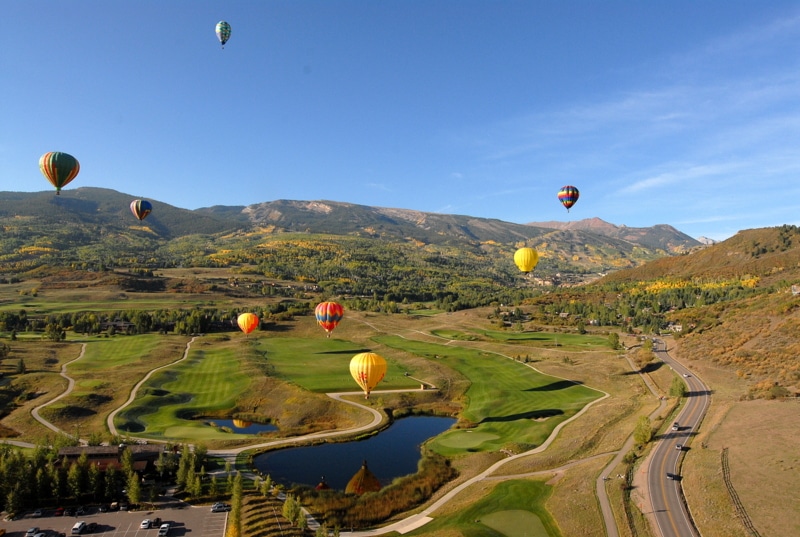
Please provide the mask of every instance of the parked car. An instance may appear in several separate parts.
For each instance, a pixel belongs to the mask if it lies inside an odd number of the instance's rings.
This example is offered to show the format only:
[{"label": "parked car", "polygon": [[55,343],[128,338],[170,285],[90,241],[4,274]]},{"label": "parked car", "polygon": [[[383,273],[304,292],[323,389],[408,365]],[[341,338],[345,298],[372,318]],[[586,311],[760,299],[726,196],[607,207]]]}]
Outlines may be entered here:
[{"label": "parked car", "polygon": [[33,537],[37,534],[41,532],[40,531],[39,527],[32,527],[27,530],[25,534],[25,537]]},{"label": "parked car", "polygon": [[84,506],[80,506],[76,509],[75,514],[75,516],[81,516],[85,514],[87,514],[87,510]]},{"label": "parked car", "polygon": [[63,516],[65,511],[66,510],[62,507],[58,507],[54,512],[54,516]]},{"label": "parked car", "polygon": [[109,511],[110,510],[110,506],[107,504],[103,504],[99,506],[99,512],[100,512],[104,513]]},{"label": "parked car", "polygon": [[160,526],[158,533],[158,537],[164,537],[168,535],[169,533],[170,528],[170,524],[169,523],[165,523]]},{"label": "parked car", "polygon": [[220,512],[229,511],[231,510],[231,506],[227,504],[220,502],[215,502],[211,507],[211,512]]},{"label": "parked car", "polygon": [[90,522],[86,525],[85,530],[85,532],[90,533],[92,533],[96,531],[99,525],[95,522]]},{"label": "parked car", "polygon": [[140,529],[150,529],[151,525],[151,520],[149,519],[144,519],[140,524]]},{"label": "parked car", "polygon": [[64,516],[73,516],[74,512],[74,509],[70,507],[64,509]]}]

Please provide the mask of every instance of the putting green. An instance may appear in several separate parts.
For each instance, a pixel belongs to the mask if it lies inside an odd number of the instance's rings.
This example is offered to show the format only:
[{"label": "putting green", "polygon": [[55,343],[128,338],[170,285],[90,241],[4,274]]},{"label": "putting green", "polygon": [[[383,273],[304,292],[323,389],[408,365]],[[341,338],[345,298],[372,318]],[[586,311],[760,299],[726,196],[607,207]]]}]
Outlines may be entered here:
[{"label": "putting green", "polygon": [[481,517],[480,522],[492,529],[499,532],[508,537],[548,537],[548,533],[540,518],[535,514],[529,511],[523,510],[506,510],[492,513]]},{"label": "putting green", "polygon": [[486,442],[495,440],[500,437],[495,434],[473,431],[453,431],[444,433],[437,438],[437,442],[442,445],[449,447],[463,449],[468,449],[477,447]]}]

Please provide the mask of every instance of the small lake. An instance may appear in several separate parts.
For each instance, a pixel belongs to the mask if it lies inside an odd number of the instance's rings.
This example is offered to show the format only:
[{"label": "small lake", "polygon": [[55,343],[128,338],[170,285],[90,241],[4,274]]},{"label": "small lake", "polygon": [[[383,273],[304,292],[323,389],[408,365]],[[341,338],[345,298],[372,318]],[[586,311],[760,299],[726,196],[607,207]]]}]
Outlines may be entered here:
[{"label": "small lake", "polygon": [[236,419],[203,419],[204,422],[211,423],[218,427],[227,427],[237,434],[257,434],[263,432],[276,431],[277,427],[272,424],[253,423],[248,421],[244,421]]},{"label": "small lake", "polygon": [[421,457],[420,445],[430,438],[434,437],[449,429],[456,422],[454,418],[423,416],[415,416],[398,420],[385,430],[364,440],[285,449],[259,455],[254,458],[254,465],[265,475],[269,474],[274,482],[289,485],[294,483],[315,486],[323,479],[333,489],[343,491],[349,481],[360,468],[365,460],[369,469],[384,486],[390,484],[395,478],[416,473],[418,463]]}]

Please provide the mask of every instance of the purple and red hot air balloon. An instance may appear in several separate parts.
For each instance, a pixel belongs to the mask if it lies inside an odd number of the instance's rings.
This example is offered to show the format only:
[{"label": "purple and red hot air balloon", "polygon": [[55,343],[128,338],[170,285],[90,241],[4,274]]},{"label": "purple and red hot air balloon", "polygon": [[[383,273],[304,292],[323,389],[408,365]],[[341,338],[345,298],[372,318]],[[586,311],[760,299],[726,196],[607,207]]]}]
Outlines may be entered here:
[{"label": "purple and red hot air balloon", "polygon": [[578,201],[579,195],[579,191],[575,186],[567,185],[562,187],[558,193],[558,199],[562,204],[568,211]]}]

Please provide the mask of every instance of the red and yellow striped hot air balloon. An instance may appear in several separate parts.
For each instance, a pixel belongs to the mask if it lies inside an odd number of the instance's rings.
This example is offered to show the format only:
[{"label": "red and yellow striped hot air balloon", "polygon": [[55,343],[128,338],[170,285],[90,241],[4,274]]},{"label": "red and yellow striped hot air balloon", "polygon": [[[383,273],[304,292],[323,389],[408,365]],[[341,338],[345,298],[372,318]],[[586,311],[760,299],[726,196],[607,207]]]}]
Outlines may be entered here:
[{"label": "red and yellow striped hot air balloon", "polygon": [[41,172],[56,189],[56,194],[59,195],[61,188],[65,186],[77,176],[80,170],[80,165],[76,158],[66,153],[60,152],[48,152],[41,156],[39,160],[39,165]]},{"label": "red and yellow striped hot air balloon", "polygon": [[331,332],[336,328],[343,316],[344,311],[342,306],[336,302],[326,301],[317,305],[315,309],[315,316],[318,323],[326,332],[328,337],[330,337]]}]

